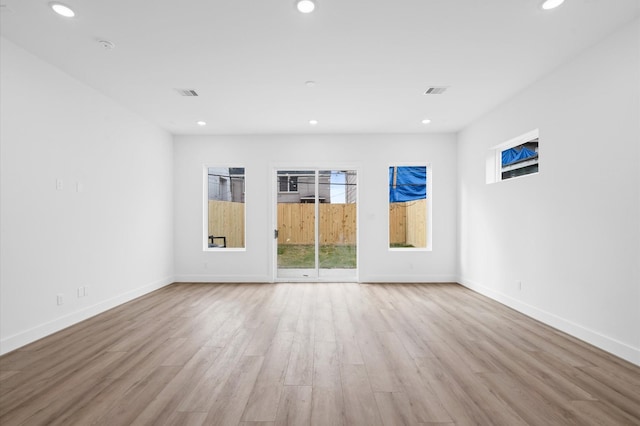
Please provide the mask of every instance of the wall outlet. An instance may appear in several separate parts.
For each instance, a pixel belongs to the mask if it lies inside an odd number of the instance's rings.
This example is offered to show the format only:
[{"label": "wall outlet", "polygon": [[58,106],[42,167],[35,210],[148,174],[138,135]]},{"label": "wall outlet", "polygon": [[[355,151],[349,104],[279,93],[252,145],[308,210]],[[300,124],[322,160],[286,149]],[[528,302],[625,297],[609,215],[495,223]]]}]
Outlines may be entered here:
[{"label": "wall outlet", "polygon": [[62,294],[58,294],[57,297],[57,305],[63,305],[64,303],[64,295]]},{"label": "wall outlet", "polygon": [[83,289],[83,296],[85,296],[85,297],[89,295],[89,288],[88,286],[84,286]]},{"label": "wall outlet", "polygon": [[59,191],[63,190],[64,186],[63,180],[61,178],[57,178],[56,181],[56,190],[60,190]]},{"label": "wall outlet", "polygon": [[77,287],[77,297],[80,298],[84,296],[84,292],[83,287],[79,287],[78,289]]}]

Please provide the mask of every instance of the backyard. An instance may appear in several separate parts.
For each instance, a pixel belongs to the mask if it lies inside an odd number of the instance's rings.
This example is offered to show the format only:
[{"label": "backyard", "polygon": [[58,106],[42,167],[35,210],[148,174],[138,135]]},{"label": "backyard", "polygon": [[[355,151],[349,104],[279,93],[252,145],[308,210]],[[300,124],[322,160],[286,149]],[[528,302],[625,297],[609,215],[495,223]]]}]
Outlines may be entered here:
[{"label": "backyard", "polygon": [[[321,245],[319,248],[319,264],[320,268],[329,269],[355,269],[357,264],[356,259],[356,245]],[[278,247],[278,268],[285,269],[306,269],[315,267],[314,250],[314,245],[284,245],[280,244]]]}]

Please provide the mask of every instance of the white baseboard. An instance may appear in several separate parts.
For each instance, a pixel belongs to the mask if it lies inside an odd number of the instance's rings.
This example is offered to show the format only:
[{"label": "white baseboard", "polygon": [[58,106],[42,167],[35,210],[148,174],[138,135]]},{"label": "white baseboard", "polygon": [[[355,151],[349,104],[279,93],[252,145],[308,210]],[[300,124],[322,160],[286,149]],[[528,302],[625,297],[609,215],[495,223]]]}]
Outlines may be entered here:
[{"label": "white baseboard", "polygon": [[127,302],[168,285],[174,282],[173,277],[168,277],[143,286],[142,286],[119,295],[73,312],[0,340],[0,355],[7,353],[68,327]]},{"label": "white baseboard", "polygon": [[457,282],[466,287],[476,292],[488,297],[514,309],[526,315],[572,336],[584,341],[621,358],[632,363],[640,366],[640,349],[619,341],[554,314],[545,311],[516,299],[503,293],[488,288],[480,284],[464,278],[459,277]]},{"label": "white baseboard", "polygon": [[231,276],[213,275],[178,275],[174,277],[175,282],[188,282],[205,283],[209,282],[214,283],[268,283],[273,281],[271,277],[264,275],[235,275]]},{"label": "white baseboard", "polygon": [[397,275],[360,275],[360,282],[367,283],[436,283],[457,282],[457,277],[452,275],[405,275],[401,276]]},{"label": "white baseboard", "polygon": [[[367,276],[359,275],[358,282],[366,283],[430,283],[457,282],[457,277],[453,275],[406,275],[402,276],[394,275],[371,275]],[[234,275],[230,276],[214,275],[178,275],[174,277],[176,282],[191,282],[204,283],[208,282],[215,283],[269,283],[274,282],[272,277],[265,275]],[[283,278],[276,281],[297,282],[321,282],[332,281],[330,277],[326,277],[318,280],[314,279],[305,279]]]}]

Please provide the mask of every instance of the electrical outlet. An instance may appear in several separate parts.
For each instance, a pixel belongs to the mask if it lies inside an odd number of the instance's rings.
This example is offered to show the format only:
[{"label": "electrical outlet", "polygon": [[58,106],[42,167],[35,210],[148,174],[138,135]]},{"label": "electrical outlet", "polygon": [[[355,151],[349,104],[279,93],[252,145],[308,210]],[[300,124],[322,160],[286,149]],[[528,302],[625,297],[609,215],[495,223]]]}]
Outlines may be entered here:
[{"label": "electrical outlet", "polygon": [[63,305],[64,303],[64,295],[62,294],[58,294],[57,297],[57,305]]},{"label": "electrical outlet", "polygon": [[85,297],[89,295],[89,288],[88,286],[84,286],[83,289],[83,296],[85,296]]},{"label": "electrical outlet", "polygon": [[81,287],[77,288],[77,297],[79,298],[83,297],[84,293],[83,289],[84,288]]},{"label": "electrical outlet", "polygon": [[64,189],[64,183],[62,179],[61,178],[57,178],[56,181],[56,190],[58,190],[60,191]]}]

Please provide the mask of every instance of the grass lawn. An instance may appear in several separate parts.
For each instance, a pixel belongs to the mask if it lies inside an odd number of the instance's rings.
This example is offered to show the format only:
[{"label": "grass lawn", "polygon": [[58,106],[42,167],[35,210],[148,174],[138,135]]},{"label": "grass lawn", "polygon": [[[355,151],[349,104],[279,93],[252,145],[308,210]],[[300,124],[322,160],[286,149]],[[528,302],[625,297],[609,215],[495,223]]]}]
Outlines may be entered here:
[{"label": "grass lawn", "polygon": [[[315,268],[314,249],[314,245],[278,245],[278,267],[283,269],[302,268]],[[329,269],[341,268],[352,269],[356,268],[356,246],[330,245],[321,245],[319,256],[320,268]]]},{"label": "grass lawn", "polygon": [[390,246],[390,248],[414,248],[414,246],[410,244],[402,243],[391,243]]}]

